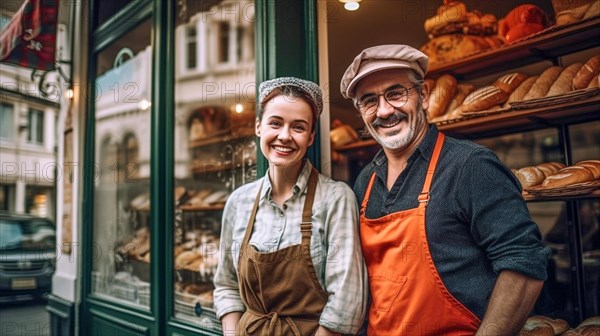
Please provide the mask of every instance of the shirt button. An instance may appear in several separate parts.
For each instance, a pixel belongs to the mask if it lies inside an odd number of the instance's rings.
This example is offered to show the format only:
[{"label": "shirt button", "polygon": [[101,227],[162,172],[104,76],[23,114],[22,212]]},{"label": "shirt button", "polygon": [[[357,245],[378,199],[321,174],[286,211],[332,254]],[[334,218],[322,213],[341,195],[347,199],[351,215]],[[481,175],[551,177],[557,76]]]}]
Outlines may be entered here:
[{"label": "shirt button", "polygon": [[282,231],[282,227],[278,227],[277,231],[278,229],[278,231]]},{"label": "shirt button", "polygon": [[277,241],[277,239],[273,239],[273,243],[276,243]]},{"label": "shirt button", "polygon": [[284,211],[285,210],[287,209],[287,205],[285,203],[283,206]]},{"label": "shirt button", "polygon": [[280,217],[284,217],[285,215],[282,211],[280,214]]}]

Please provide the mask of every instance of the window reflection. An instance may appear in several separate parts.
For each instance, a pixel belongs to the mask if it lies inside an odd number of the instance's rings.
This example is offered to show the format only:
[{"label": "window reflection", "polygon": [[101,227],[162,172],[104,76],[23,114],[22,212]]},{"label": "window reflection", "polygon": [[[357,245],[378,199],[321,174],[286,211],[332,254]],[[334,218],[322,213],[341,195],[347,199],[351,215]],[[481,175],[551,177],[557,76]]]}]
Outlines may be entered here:
[{"label": "window reflection", "polygon": [[218,261],[220,226],[223,207],[230,193],[241,185],[256,179],[256,150],[254,128],[255,111],[254,106],[255,87],[254,52],[254,3],[249,1],[218,1],[210,6],[200,6],[200,2],[184,1],[177,6],[178,19],[175,34],[176,51],[175,106],[175,194],[176,208],[174,228],[174,317],[214,330],[220,330],[220,324],[213,310],[213,277]]},{"label": "window reflection", "polygon": [[94,243],[92,281],[92,292],[109,300],[149,307],[150,293],[149,265],[151,260],[150,251],[150,194],[149,189],[150,167],[150,112],[149,108],[151,80],[151,20],[147,20],[98,54],[95,87],[96,98],[95,111],[95,160],[93,238]]}]

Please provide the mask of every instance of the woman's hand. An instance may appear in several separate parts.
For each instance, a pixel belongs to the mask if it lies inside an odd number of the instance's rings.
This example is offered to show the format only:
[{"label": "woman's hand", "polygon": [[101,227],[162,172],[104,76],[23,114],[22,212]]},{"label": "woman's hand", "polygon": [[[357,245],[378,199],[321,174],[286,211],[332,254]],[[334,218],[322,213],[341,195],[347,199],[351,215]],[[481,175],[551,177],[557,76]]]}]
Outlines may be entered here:
[{"label": "woman's hand", "polygon": [[337,336],[342,335],[339,333],[330,331],[330,330],[320,325],[315,335],[316,336]]}]

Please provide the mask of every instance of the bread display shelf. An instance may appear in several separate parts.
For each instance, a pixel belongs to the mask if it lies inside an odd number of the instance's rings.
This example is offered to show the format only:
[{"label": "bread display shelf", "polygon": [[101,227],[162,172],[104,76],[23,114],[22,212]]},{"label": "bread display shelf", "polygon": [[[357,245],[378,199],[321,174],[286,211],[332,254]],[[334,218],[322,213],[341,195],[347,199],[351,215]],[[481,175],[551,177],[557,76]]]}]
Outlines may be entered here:
[{"label": "bread display shelf", "polygon": [[479,76],[515,68],[524,65],[563,55],[577,51],[600,45],[600,17],[596,16],[592,18],[562,26],[552,26],[536,34],[530,36],[520,41],[484,51],[456,61],[432,65],[429,70],[429,75],[435,77],[444,73],[450,74],[458,78],[464,78],[475,74]]},{"label": "bread display shelf", "polygon": [[[574,123],[598,120],[600,119],[600,114],[598,111],[600,104],[600,94],[594,96],[582,99],[571,99],[565,102],[537,107],[521,109],[514,109],[505,113],[492,114],[470,118],[442,125],[438,125],[439,130],[451,135],[458,135],[473,139],[523,131],[538,129],[561,124]],[[556,96],[558,102],[561,96]],[[600,93],[597,89],[596,93]]]},{"label": "bread display shelf", "polygon": [[218,143],[228,142],[237,140],[255,135],[255,130],[252,128],[241,128],[231,132],[227,132],[226,134],[218,136],[214,136],[198,140],[190,141],[189,146],[191,148],[196,148]]}]

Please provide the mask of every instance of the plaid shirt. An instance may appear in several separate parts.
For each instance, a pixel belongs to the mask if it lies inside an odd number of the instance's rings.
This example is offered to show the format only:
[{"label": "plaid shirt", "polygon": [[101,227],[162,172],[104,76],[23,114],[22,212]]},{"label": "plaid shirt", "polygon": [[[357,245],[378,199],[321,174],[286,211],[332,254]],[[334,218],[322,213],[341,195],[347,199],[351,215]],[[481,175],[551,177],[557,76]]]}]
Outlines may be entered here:
[{"label": "plaid shirt", "polygon": [[[365,318],[368,288],[366,269],[361,251],[358,230],[358,209],[353,192],[345,183],[334,181],[323,175],[319,175],[312,215],[313,229],[311,240],[311,257],[320,283],[329,296],[328,301],[321,315],[319,324],[333,331],[353,334],[357,332]],[[271,252],[301,242],[300,222],[305,198],[308,179],[312,167],[311,163],[307,161],[293,189],[293,195],[280,207],[271,200],[271,186],[270,179],[265,177],[241,187],[232,194],[226,204],[223,217],[221,238],[222,256],[214,280],[216,289],[214,293],[216,312],[219,317],[231,312],[244,312],[245,307],[240,297],[237,273],[239,252],[258,188],[262,183],[261,197],[250,243],[262,252]]]}]

